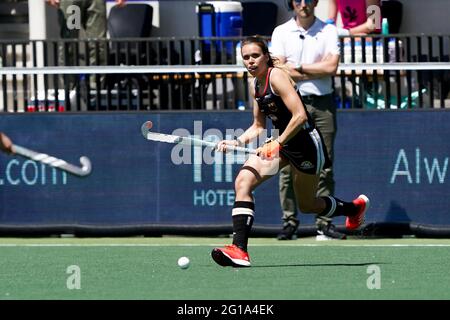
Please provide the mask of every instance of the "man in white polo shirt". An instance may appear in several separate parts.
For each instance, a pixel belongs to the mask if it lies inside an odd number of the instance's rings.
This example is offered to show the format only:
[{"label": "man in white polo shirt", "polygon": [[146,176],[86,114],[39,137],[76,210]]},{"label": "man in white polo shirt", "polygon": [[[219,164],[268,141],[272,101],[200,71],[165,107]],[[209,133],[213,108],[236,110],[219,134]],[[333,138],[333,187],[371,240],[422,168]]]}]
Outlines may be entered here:
[{"label": "man in white polo shirt", "polygon": [[[271,54],[277,58],[289,68],[290,75],[297,83],[297,87],[301,94],[302,100],[324,138],[329,158],[333,161],[333,148],[336,131],[336,107],[332,93],[332,77],[336,72],[339,61],[340,49],[337,30],[335,26],[326,23],[315,17],[314,11],[319,0],[287,0],[289,8],[295,12],[294,17],[274,29],[271,40]],[[284,240],[289,240],[295,237],[298,225],[297,213],[289,165],[280,172],[280,199],[283,212],[283,230],[277,239]],[[337,232],[331,223],[331,219],[327,220],[316,217],[317,240],[340,239],[345,239],[345,234]],[[319,196],[333,195],[335,186],[332,167],[322,171],[318,191]]]}]

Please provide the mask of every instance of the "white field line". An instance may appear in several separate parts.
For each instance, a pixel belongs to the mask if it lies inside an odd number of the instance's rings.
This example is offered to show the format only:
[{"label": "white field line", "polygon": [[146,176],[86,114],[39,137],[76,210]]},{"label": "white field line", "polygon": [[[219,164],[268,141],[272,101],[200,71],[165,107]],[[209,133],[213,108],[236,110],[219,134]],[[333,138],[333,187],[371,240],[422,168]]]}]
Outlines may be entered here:
[{"label": "white field line", "polygon": [[[223,243],[195,244],[155,244],[122,244],[118,243],[102,244],[76,244],[66,243],[52,244],[46,243],[36,244],[0,243],[0,247],[193,247],[216,246],[223,246]],[[282,245],[276,244],[249,244],[249,247],[325,247],[329,246],[350,247],[450,247],[450,244],[286,244]]]}]

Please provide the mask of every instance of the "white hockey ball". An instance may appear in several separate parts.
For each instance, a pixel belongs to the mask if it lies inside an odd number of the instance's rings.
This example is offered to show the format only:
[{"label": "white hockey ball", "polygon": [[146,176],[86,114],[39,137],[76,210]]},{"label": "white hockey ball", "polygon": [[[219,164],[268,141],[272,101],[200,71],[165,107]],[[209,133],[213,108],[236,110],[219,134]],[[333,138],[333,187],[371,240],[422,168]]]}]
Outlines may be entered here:
[{"label": "white hockey ball", "polygon": [[187,269],[189,267],[190,263],[190,262],[189,258],[183,256],[178,259],[178,266],[183,269]]}]

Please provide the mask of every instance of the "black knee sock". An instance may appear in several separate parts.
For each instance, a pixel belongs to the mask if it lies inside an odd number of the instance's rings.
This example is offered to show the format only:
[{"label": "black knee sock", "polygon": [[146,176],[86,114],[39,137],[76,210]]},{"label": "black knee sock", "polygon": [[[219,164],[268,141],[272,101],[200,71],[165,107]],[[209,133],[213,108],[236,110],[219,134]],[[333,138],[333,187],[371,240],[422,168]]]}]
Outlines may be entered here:
[{"label": "black knee sock", "polygon": [[351,202],[345,202],[335,197],[330,196],[321,197],[326,202],[326,207],[323,212],[318,215],[329,218],[337,216],[353,216],[357,214],[357,207]]},{"label": "black knee sock", "polygon": [[253,202],[245,201],[236,201],[233,207],[232,213],[233,227],[233,244],[245,251],[247,251],[247,247],[250,231],[252,227],[253,222],[254,208],[255,206]]}]

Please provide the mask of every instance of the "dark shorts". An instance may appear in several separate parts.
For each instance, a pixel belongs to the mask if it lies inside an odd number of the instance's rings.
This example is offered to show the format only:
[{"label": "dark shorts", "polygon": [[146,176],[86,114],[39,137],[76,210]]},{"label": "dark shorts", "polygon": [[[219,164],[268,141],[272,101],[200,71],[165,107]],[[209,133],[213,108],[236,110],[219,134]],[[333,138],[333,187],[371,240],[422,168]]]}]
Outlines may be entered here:
[{"label": "dark shorts", "polygon": [[316,175],[320,174],[321,170],[331,166],[331,162],[327,155],[327,151],[320,132],[314,128],[310,128],[308,129],[303,129],[297,133],[297,135],[287,142],[280,151],[281,156],[286,159],[298,170],[304,173]]}]

